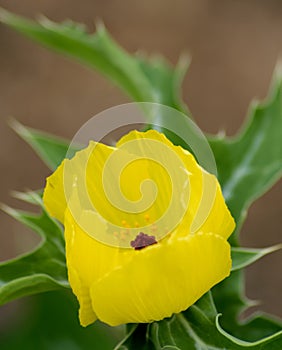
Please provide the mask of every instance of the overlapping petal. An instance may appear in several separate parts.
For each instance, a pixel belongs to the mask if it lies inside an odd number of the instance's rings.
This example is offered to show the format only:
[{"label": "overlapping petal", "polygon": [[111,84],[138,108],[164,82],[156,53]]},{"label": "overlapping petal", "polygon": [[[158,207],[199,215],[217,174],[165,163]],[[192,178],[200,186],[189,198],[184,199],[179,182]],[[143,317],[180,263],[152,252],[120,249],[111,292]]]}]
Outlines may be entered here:
[{"label": "overlapping petal", "polygon": [[[192,154],[178,146],[173,145],[163,134],[151,130],[146,132],[133,131],[122,138],[114,148],[99,143],[91,142],[87,148],[79,152],[70,160],[65,160],[57,170],[48,178],[43,199],[49,213],[65,224],[66,252],[67,264],[70,284],[80,303],[80,323],[85,326],[99,319],[111,325],[133,322],[149,322],[161,319],[186,309],[213,286],[227,276],[231,270],[230,247],[226,240],[233,231],[235,223],[226,205],[217,179],[199,166]],[[140,232],[153,233],[159,242],[139,250],[130,249],[130,241],[138,231],[140,226]],[[121,240],[127,240],[126,248],[119,248]],[[112,226],[118,228],[118,232],[111,231]],[[158,230],[164,232],[163,236],[158,236]]]},{"label": "overlapping petal", "polygon": [[[210,174],[200,167],[191,153],[179,146],[172,144],[164,135],[153,130],[144,132],[133,131],[121,138],[117,144],[117,147],[123,147],[123,149],[130,149],[130,141],[141,139],[153,139],[166,145],[174,151],[178,155],[185,165],[190,184],[190,192],[189,205],[187,209],[185,217],[180,223],[179,235],[187,235],[187,228],[193,232],[213,232],[226,238],[228,238],[235,228],[235,222],[225,203],[219,183],[215,176]],[[159,154],[160,160],[168,154]],[[144,147],[142,141],[139,148]],[[182,230],[183,225],[186,229]]]},{"label": "overlapping petal", "polygon": [[[90,295],[90,288],[92,284],[97,282],[111,271],[130,261],[134,257],[135,251],[133,250],[112,247],[101,243],[84,232],[67,208],[65,218],[66,259],[67,263],[69,280],[74,293],[78,298],[80,305],[80,311],[79,315],[81,324],[85,326],[93,322],[96,318],[92,305],[92,301]],[[102,231],[106,228],[97,220],[94,229]],[[84,215],[89,214],[85,211]]]},{"label": "overlapping petal", "polygon": [[231,266],[230,246],[221,236],[210,234],[196,234],[172,241],[166,240],[160,244],[150,246],[138,252],[132,260],[114,269],[99,281],[91,286],[90,292],[93,308],[99,319],[113,326],[130,322],[150,322],[163,319],[188,308],[214,285],[229,275]]}]

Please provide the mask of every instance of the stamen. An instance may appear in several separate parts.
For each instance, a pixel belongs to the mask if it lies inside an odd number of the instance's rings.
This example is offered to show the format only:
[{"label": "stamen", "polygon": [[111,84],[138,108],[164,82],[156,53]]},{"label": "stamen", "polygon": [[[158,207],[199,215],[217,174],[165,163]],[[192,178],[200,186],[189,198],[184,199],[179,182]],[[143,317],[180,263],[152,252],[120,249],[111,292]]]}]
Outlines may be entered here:
[{"label": "stamen", "polygon": [[142,232],[140,232],[133,241],[130,242],[131,246],[136,250],[139,250],[144,248],[150,245],[156,244],[157,242],[155,238],[155,236],[150,236]]},{"label": "stamen", "polygon": [[157,229],[157,225],[153,224],[152,226],[151,224],[151,231],[152,233],[157,231],[158,227]]}]

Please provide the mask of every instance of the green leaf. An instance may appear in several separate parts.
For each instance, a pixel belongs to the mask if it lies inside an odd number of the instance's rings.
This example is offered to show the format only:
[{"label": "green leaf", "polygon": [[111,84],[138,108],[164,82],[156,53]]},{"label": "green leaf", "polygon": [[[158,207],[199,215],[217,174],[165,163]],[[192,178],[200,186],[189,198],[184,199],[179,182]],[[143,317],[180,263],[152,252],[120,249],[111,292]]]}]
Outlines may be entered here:
[{"label": "green leaf", "polygon": [[109,37],[105,29],[100,23],[95,34],[89,34],[84,31],[84,27],[69,21],[59,24],[53,22],[46,18],[41,18],[39,23],[33,22],[15,15],[3,9],[0,9],[0,21],[31,38],[52,49],[59,52],[72,57],[85,65],[96,69],[106,76],[115,83],[129,95],[134,101],[141,102],[155,102],[165,104],[186,112],[186,108],[181,101],[179,94],[179,87],[187,67],[188,63],[187,59],[182,58],[175,69],[162,59],[158,58],[147,61],[142,57],[132,56],[127,53]]},{"label": "green leaf", "polygon": [[[281,72],[277,69],[274,75],[272,86],[268,97],[264,103],[256,103],[251,106],[249,119],[241,132],[233,138],[219,138],[211,139],[210,142],[217,162],[219,179],[228,205],[236,221],[237,229],[230,239],[232,245],[238,245],[238,234],[242,224],[247,214],[247,210],[253,201],[263,194],[281,177],[282,171],[282,147],[281,136],[282,114],[282,81]],[[251,304],[244,295],[244,277],[241,271],[237,271],[213,289],[213,293],[218,310],[223,314],[221,321],[224,326],[229,332],[236,333],[240,332],[241,327],[238,328],[238,319],[240,312]],[[257,324],[265,324],[267,321],[256,320]],[[259,329],[263,333],[264,329]]]},{"label": "green leaf", "polygon": [[49,134],[44,132],[39,131],[32,128],[28,128],[17,121],[13,119],[10,124],[13,129],[22,138],[30,145],[45,163],[51,170],[55,170],[58,166],[66,157],[67,153],[70,158],[77,151],[82,147],[72,145],[72,149],[69,149],[69,141]]},{"label": "green leaf", "polygon": [[[207,293],[195,304],[186,311],[175,315],[167,319],[147,325],[147,331],[143,328],[142,332],[143,334],[142,343],[145,349],[166,350],[171,349],[178,350],[186,349],[193,350],[235,350],[249,349],[259,350],[266,349],[277,350],[282,348],[282,331],[278,332],[274,335],[269,336],[254,342],[247,342],[234,337],[223,330],[220,324],[220,319],[212,299],[211,293]],[[131,349],[136,344],[133,340],[135,335],[134,332],[140,332],[137,327],[132,329],[125,339],[116,349],[123,350]]]},{"label": "green leaf", "polygon": [[[255,312],[252,316],[245,320],[237,323],[236,328],[233,328],[230,332],[234,336],[241,339],[246,340],[244,341],[254,342],[259,340],[276,334],[277,333],[281,332],[282,324],[281,320],[277,319],[273,316],[260,312]],[[220,320],[222,325],[222,317]],[[223,329],[227,330],[226,328]]]},{"label": "green leaf", "polygon": [[[41,215],[30,214],[10,208],[6,206],[2,206],[3,210],[16,219],[32,229],[40,235],[41,241],[39,245],[32,251],[28,253],[11,260],[5,261],[0,263],[0,306],[12,300],[28,295],[52,290],[69,288],[66,269],[65,259],[64,242],[62,228],[43,210]],[[38,204],[41,200],[38,196]]]},{"label": "green leaf", "polygon": [[76,299],[70,291],[54,291],[36,295],[25,299],[24,310],[16,320],[9,324],[9,320],[5,325],[5,332],[0,332],[0,338],[1,350],[38,349],[47,350],[60,350],[64,349],[69,350],[112,350],[124,334],[124,327],[110,327],[98,322],[86,328],[80,326],[77,315],[77,311],[78,307]]},{"label": "green leaf", "polygon": [[36,191],[28,191],[26,192],[12,191],[11,194],[13,197],[23,201],[34,205],[38,205],[38,199],[39,197],[42,198],[43,192],[43,190],[40,190]]},{"label": "green leaf", "polygon": [[232,261],[232,271],[235,271],[243,268],[255,262],[261,258],[267,255],[280,249],[282,249],[282,245],[280,244],[281,245],[276,245],[268,248],[258,249],[247,248],[237,247],[232,247],[231,251]]},{"label": "green leaf", "polygon": [[[218,137],[210,140],[210,144],[213,150],[217,163],[219,180],[222,186],[224,195],[227,203],[236,221],[238,233],[246,216],[248,208],[254,200],[258,198],[268,190],[281,178],[282,172],[282,140],[281,136],[282,114],[282,77],[281,73],[278,69],[275,73],[271,89],[268,97],[264,103],[260,103],[256,102],[251,105],[250,111],[250,115],[244,128],[234,138]],[[231,240],[232,244],[236,244],[237,240],[234,234]]]},{"label": "green leaf", "polygon": [[[155,59],[147,60],[141,56],[134,58],[138,61],[142,71],[150,83],[153,89],[154,93],[154,100],[151,102],[155,102],[169,106],[183,112],[187,114],[188,110],[187,106],[185,105],[180,97],[181,96],[180,89],[183,79],[187,71],[190,61],[189,57],[182,55],[179,60],[175,68],[171,67],[165,60],[162,56],[153,57]],[[147,102],[151,100],[143,100]]]},{"label": "green leaf", "polygon": [[253,315],[250,319],[240,323],[237,318],[240,312],[248,306],[256,305],[258,303],[248,300],[244,295],[244,280],[242,272],[237,270],[239,270],[253,263],[262,257],[282,248],[280,244],[272,247],[261,249],[256,249],[237,247],[232,247],[231,251],[232,259],[232,269],[233,272],[230,277],[217,286],[213,288],[213,295],[219,308],[223,314],[222,321],[227,330],[233,334],[245,340],[254,341],[261,338],[275,333],[281,330],[281,323],[277,320],[272,319],[267,315],[260,313]]}]

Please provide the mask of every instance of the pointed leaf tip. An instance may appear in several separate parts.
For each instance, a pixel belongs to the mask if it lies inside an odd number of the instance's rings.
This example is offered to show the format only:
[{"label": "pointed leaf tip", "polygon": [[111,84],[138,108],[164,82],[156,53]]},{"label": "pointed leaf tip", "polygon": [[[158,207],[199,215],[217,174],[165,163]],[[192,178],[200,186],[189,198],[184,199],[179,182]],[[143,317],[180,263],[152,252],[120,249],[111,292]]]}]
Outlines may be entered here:
[{"label": "pointed leaf tip", "polygon": [[257,261],[263,257],[269,254],[279,250],[282,249],[282,244],[278,244],[267,248],[257,249],[250,248],[236,247],[232,247],[231,253],[232,257],[232,271],[235,271],[244,268]]}]

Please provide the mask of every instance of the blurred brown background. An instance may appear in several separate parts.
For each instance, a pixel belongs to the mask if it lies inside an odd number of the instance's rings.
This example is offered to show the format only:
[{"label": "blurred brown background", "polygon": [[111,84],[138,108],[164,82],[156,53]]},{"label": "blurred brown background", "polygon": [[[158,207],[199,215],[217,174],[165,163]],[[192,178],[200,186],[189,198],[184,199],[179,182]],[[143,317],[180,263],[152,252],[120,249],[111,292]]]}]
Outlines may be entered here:
[{"label": "blurred brown background", "polygon": [[[253,97],[263,98],[267,92],[274,67],[282,49],[282,0],[176,0],[172,1],[151,0],[135,1],[123,0],[46,1],[40,0],[1,0],[0,5],[14,12],[33,18],[40,14],[59,21],[69,18],[87,24],[93,31],[95,20],[102,19],[110,32],[119,43],[129,51],[143,50],[149,53],[161,53],[174,63],[181,52],[186,51],[192,55],[193,60],[183,86],[183,95],[199,126],[206,132],[215,133],[224,128],[229,136],[234,134],[240,127],[245,117],[249,103]],[[0,25],[0,201],[18,206],[23,205],[9,196],[11,190],[37,189],[42,188],[49,170],[26,145],[7,126],[8,117],[13,116],[24,124],[69,138],[73,136],[82,124],[99,111],[129,101],[120,91],[98,74],[43,48],[5,27]],[[241,240],[245,246],[262,247],[281,242],[281,182],[251,207],[247,221],[242,230]],[[277,252],[250,267],[247,274],[247,288],[248,296],[262,301],[261,309],[282,316],[281,252]],[[9,258],[30,248],[35,243],[35,235],[1,212],[0,217],[0,261]]]}]

